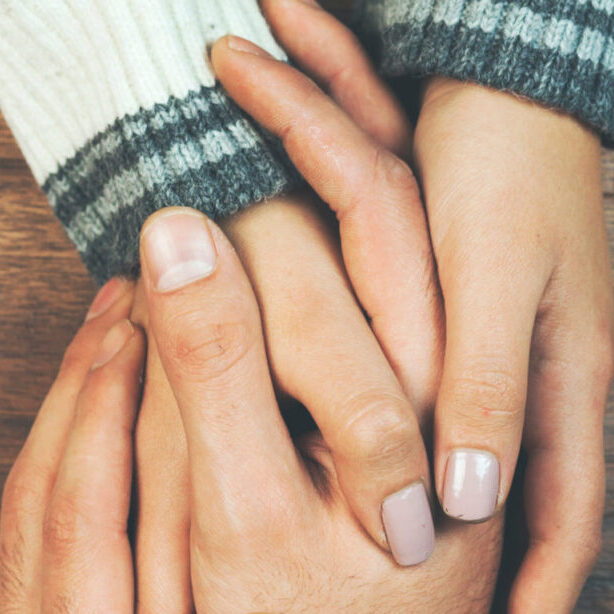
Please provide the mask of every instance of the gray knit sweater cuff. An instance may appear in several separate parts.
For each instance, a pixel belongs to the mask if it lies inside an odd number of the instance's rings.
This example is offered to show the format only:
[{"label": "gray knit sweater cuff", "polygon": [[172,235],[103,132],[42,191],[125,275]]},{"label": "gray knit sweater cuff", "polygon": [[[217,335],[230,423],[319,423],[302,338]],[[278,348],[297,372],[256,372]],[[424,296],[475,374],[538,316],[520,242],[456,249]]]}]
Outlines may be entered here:
[{"label": "gray knit sweater cuff", "polygon": [[476,82],[502,90],[508,90],[575,115],[609,137],[614,137],[614,0],[359,0],[356,17],[357,29],[362,34],[384,73],[389,76],[437,74]]},{"label": "gray knit sweater cuff", "polygon": [[147,216],[161,208],[171,206],[191,206],[215,219],[232,214],[249,204],[277,196],[298,187],[300,178],[278,141],[257,126],[218,88],[203,87],[199,92],[193,92],[183,99],[170,98],[167,103],[119,119],[92,139],[42,184],[53,209],[75,244],[88,268],[99,284],[116,275],[135,276],[138,271],[139,232]]}]

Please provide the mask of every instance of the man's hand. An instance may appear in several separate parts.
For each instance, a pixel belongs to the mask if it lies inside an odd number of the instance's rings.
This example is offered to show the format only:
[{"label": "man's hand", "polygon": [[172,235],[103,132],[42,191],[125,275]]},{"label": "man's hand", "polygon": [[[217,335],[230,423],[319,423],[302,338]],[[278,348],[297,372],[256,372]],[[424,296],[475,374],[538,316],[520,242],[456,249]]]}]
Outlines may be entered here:
[{"label": "man's hand", "polygon": [[[485,524],[445,526],[430,561],[409,570],[399,567],[365,534],[341,492],[332,455],[320,436],[310,435],[294,444],[280,414],[269,372],[256,297],[234,249],[216,226],[192,209],[168,209],[151,216],[142,232],[141,259],[150,326],[187,434],[190,480],[190,573],[196,611],[216,613],[269,611],[298,612],[310,611],[363,613],[412,611],[486,613],[496,573],[500,541],[501,515]],[[407,502],[422,495],[414,489],[405,493],[396,503],[402,512]]]},{"label": "man's hand", "polygon": [[[289,109],[312,113],[294,132],[297,143],[310,135],[324,143],[332,142],[348,151],[335,163],[334,154],[308,146],[300,151],[305,164],[312,165],[311,180],[320,168],[330,170],[316,182],[316,188],[326,182],[346,207],[341,222],[346,249],[355,250],[361,286],[378,339],[373,333],[354,294],[341,261],[336,232],[321,213],[321,204],[310,194],[296,195],[255,206],[223,224],[241,258],[259,300],[270,366],[277,391],[300,401],[315,419],[332,454],[344,494],[357,517],[376,542],[393,553],[400,565],[419,563],[428,556],[433,538],[432,522],[415,524],[409,510],[401,519],[385,512],[382,522],[382,505],[386,498],[418,482],[430,487],[430,472],[419,426],[428,427],[440,374],[443,328],[427,228],[414,177],[406,164],[389,151],[388,147],[406,155],[409,150],[409,124],[390,92],[376,76],[356,42],[334,20],[330,21],[346,44],[337,59],[354,69],[362,95],[345,101],[353,119],[341,112],[327,97],[298,98],[290,89]],[[177,607],[178,595],[182,605],[177,611],[189,610],[189,579],[174,563],[187,548],[188,509],[185,491],[187,459],[178,416],[158,358],[155,341],[150,344],[143,408],[137,428],[137,463],[139,506],[137,537],[137,557],[140,569],[171,568],[175,571],[144,587],[139,578],[139,601],[144,610]],[[147,327],[147,311],[139,292],[134,318]],[[374,216],[355,215],[353,209],[365,212],[369,199],[378,200],[378,210]],[[358,100],[365,100],[377,114],[361,115]],[[337,83],[334,72],[320,77],[334,88]]]},{"label": "man's hand", "polygon": [[132,431],[138,406],[140,386],[139,382],[145,350],[144,337],[126,318],[131,307],[133,294],[130,284],[114,279],[103,288],[92,306],[88,319],[67,351],[59,374],[41,408],[31,432],[6,482],[0,517],[0,614],[110,611],[119,614],[132,612],[134,607],[133,561],[127,531],[132,472]]}]

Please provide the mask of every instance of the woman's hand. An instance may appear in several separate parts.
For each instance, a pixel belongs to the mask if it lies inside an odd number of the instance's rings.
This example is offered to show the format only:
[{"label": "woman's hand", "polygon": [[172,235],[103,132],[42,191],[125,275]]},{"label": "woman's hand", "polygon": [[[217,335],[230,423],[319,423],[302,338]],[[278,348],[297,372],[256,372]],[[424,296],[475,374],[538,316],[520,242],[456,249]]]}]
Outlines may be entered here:
[{"label": "woman's hand", "polygon": [[[519,613],[570,610],[600,549],[604,492],[603,415],[612,369],[612,289],[601,195],[599,138],[576,121],[515,96],[445,79],[432,79],[427,85],[414,139],[414,156],[422,181],[432,237],[446,309],[447,338],[443,376],[437,404],[435,450],[436,484],[444,509],[452,516],[463,518],[485,517],[505,501],[513,475],[521,439],[529,457],[524,491],[531,545],[512,594],[511,609]],[[500,480],[490,479],[490,487],[476,472],[489,457],[500,465]],[[468,447],[472,453],[454,452]]]},{"label": "woman's hand", "polygon": [[[269,373],[256,296],[234,250],[219,229],[195,210],[170,208],[151,216],[142,232],[141,259],[149,325],[185,427],[189,454],[190,512],[190,574],[196,611],[215,613],[270,611],[378,613],[408,611],[486,613],[496,574],[502,516],[480,525],[444,526],[433,556],[424,564],[409,570],[397,566],[364,532],[341,492],[333,459],[321,437],[311,434],[293,442],[280,414]],[[405,513],[412,498],[424,496],[414,488],[393,503],[395,511]],[[428,509],[424,509],[418,522],[427,523]],[[327,365],[335,374],[335,363]]]},{"label": "woman's hand", "polygon": [[45,612],[132,612],[134,608],[133,562],[127,531],[132,475],[132,431],[139,402],[140,378],[145,350],[144,337],[126,318],[132,305],[133,291],[129,284],[114,279],[103,289],[92,306],[89,317],[68,349],[58,376],[40,410],[30,434],[6,482],[0,517],[0,610],[1,614]]}]

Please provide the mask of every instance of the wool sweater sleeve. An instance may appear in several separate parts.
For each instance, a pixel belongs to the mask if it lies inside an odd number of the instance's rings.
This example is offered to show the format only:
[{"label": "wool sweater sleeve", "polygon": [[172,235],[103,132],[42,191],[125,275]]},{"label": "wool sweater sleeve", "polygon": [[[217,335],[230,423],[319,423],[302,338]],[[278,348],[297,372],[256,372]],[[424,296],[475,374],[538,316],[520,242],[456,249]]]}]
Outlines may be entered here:
[{"label": "wool sweater sleeve", "polygon": [[254,0],[53,0],[0,0],[0,107],[41,187],[95,279],[100,283],[117,274],[134,274],[138,266],[138,233],[149,213],[166,206],[193,206],[215,218],[231,214],[247,205],[286,192],[296,186],[300,179],[277,141],[251,122],[218,87],[207,60],[206,47],[228,32],[250,39],[279,58],[283,58]]},{"label": "wool sweater sleeve", "polygon": [[389,76],[421,76],[435,74],[476,82],[502,90],[508,90],[572,114],[591,125],[607,137],[614,137],[614,0],[358,0],[356,25],[374,54],[381,69]]}]

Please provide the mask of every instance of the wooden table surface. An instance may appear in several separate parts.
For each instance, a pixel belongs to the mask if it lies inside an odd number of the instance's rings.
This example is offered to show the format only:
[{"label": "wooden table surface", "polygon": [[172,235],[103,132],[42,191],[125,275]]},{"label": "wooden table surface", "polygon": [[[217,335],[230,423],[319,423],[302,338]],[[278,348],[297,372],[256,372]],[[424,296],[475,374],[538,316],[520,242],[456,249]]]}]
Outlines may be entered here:
[{"label": "wooden table surface", "polygon": [[[95,289],[85,269],[59,223],[52,214],[0,115],[0,488],[26,436],[40,404],[54,377],[64,350],[82,320]],[[614,395],[610,394],[605,428],[608,488],[604,527],[604,547],[599,561],[584,590],[576,611],[582,614],[600,614],[614,611]],[[614,153],[604,152],[604,198],[611,252],[614,256]],[[339,0],[327,3],[338,8],[348,5],[351,0]]]}]

